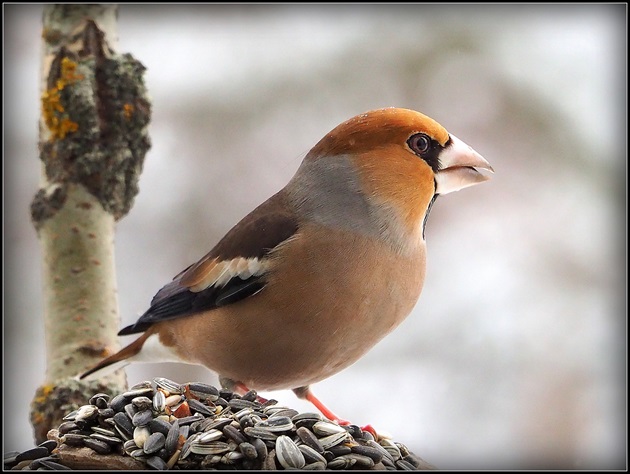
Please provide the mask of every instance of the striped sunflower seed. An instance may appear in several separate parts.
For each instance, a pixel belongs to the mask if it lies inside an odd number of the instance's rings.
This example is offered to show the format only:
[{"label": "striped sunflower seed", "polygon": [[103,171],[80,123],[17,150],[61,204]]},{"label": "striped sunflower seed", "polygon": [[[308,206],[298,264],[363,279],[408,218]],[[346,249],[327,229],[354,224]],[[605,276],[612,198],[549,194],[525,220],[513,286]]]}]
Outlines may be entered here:
[{"label": "striped sunflower seed", "polygon": [[302,469],[306,464],[304,456],[298,447],[292,439],[286,435],[282,435],[277,438],[275,448],[276,453],[279,463],[286,469]]}]

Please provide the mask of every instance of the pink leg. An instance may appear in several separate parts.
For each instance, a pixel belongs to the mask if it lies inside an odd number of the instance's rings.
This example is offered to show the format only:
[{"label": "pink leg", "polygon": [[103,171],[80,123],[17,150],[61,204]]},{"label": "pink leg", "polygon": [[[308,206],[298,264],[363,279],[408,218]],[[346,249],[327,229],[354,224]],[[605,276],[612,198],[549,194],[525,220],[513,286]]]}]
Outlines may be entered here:
[{"label": "pink leg", "polygon": [[[250,391],[248,387],[241,382],[237,382],[230,379],[224,377],[220,377],[220,384],[227,389],[242,395]],[[257,401],[263,404],[269,401],[263,397],[257,396]]]},{"label": "pink leg", "polygon": [[[336,421],[339,425],[343,426],[352,424],[352,423],[339,417],[322,403],[313,393],[308,386],[306,387],[302,387],[293,390],[298,398],[305,399],[312,403],[325,417],[332,421]],[[364,431],[368,431],[373,435],[375,439],[379,439],[376,430],[369,424],[360,428]]]},{"label": "pink leg", "polygon": [[333,421],[337,421],[341,425],[348,425],[352,424],[348,421],[339,417],[329,409],[308,389],[305,394],[305,399],[312,403],[325,417]]}]

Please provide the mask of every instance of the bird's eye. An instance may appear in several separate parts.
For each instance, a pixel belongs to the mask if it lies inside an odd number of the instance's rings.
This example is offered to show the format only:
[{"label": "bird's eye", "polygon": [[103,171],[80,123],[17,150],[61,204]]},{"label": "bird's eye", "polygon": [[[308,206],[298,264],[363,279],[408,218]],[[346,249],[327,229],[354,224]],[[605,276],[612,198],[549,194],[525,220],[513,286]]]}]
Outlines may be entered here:
[{"label": "bird's eye", "polygon": [[422,133],[417,134],[413,135],[407,141],[408,145],[413,152],[419,155],[423,155],[430,149],[431,145],[431,140],[426,134]]}]

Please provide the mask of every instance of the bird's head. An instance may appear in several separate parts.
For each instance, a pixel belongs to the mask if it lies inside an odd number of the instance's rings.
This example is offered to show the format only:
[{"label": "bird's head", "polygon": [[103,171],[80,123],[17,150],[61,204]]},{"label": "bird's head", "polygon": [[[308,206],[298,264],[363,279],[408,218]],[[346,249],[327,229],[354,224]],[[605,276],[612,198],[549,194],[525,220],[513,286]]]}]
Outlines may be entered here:
[{"label": "bird's head", "polygon": [[494,172],[492,168],[484,158],[434,120],[416,111],[397,108],[387,108],[370,111],[354,117],[334,128],[311,149],[290,185],[306,213],[318,221],[362,231],[378,228],[388,230],[396,228],[404,232],[415,232],[422,227],[432,203],[437,195],[450,193],[488,180],[489,176],[480,171]]}]

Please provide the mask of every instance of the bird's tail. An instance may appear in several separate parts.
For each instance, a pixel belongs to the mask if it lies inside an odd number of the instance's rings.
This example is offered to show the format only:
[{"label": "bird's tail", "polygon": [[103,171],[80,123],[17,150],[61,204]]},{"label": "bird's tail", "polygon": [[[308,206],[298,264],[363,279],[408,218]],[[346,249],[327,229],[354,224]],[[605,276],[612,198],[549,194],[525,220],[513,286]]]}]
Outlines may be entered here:
[{"label": "bird's tail", "polygon": [[92,380],[96,380],[128,365],[140,352],[145,342],[150,335],[150,332],[145,332],[142,336],[116,353],[106,358],[79,376],[80,379]]}]

